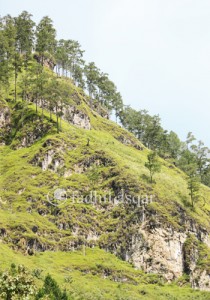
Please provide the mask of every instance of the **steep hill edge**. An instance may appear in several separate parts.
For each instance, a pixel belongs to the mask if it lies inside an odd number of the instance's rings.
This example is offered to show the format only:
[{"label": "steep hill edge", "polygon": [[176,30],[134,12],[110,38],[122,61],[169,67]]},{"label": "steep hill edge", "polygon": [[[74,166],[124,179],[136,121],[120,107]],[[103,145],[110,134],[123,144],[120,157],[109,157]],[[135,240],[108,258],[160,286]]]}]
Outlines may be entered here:
[{"label": "steep hill edge", "polygon": [[[161,159],[162,172],[155,177],[156,183],[151,186],[147,179],[147,171],[144,166],[148,150],[130,133],[90,109],[84,95],[70,83],[72,90],[72,95],[65,107],[62,123],[62,132],[58,134],[56,130],[56,116],[51,119],[49,113],[45,110],[43,116],[39,107],[36,115],[34,103],[28,103],[26,107],[22,102],[14,103],[9,97],[7,101],[2,101],[0,118],[1,132],[2,185],[1,196],[1,241],[16,251],[32,255],[41,251],[71,251],[79,248],[83,245],[90,247],[98,246],[115,254],[125,260],[132,262],[134,266],[147,272],[161,274],[169,281],[173,281],[185,273],[189,275],[192,287],[210,291],[210,242],[209,235],[210,189],[203,186],[201,193],[203,199],[197,203],[194,212],[190,206],[185,175],[173,165]],[[92,204],[85,203],[84,196],[89,196],[91,191],[95,191],[103,198],[110,192],[112,197],[119,198],[123,189],[124,194],[145,199],[145,195],[152,196],[152,201],[138,205],[138,202],[114,203],[103,202]],[[70,197],[61,204],[49,203],[46,196],[52,197],[54,191],[60,188],[65,189]],[[79,203],[73,203],[73,194],[81,198]]]}]

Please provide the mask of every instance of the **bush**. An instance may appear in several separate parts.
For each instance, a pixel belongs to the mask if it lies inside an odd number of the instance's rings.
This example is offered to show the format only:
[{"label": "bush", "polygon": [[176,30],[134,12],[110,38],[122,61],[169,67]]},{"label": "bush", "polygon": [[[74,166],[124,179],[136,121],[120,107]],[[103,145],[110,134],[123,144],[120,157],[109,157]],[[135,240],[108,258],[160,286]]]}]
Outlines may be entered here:
[{"label": "bush", "polygon": [[13,264],[12,264],[9,270],[6,271],[0,274],[0,295],[1,299],[11,300],[13,299],[17,299],[16,296],[18,296],[18,300],[19,299],[23,300],[34,299],[31,297],[35,295],[36,288],[35,287],[33,278],[30,273],[26,270],[24,266],[20,265],[17,267]]}]

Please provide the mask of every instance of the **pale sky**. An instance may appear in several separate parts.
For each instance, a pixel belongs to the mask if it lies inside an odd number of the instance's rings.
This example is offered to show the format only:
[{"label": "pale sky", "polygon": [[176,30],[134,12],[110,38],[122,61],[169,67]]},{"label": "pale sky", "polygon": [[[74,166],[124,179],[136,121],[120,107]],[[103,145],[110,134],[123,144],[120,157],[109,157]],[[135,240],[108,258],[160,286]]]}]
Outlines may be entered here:
[{"label": "pale sky", "polygon": [[58,0],[0,0],[0,16],[8,14],[16,16],[25,10],[33,14],[33,18],[37,23],[45,14],[51,17],[57,30],[57,37],[78,40],[85,51],[85,61],[94,61],[101,70],[108,73],[117,86],[123,97],[125,104],[129,104],[136,109],[146,109],[152,114],[159,114],[162,120],[162,124],[165,129],[177,132],[181,139],[185,139],[188,132],[192,131],[197,138],[202,140],[210,148],[210,22],[210,0]]}]

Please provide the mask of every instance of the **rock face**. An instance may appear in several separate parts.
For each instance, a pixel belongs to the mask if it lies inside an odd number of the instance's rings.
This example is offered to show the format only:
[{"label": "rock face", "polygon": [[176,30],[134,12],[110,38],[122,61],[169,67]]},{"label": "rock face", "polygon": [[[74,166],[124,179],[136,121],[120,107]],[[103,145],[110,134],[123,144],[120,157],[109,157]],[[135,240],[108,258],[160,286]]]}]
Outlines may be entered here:
[{"label": "rock face", "polygon": [[180,277],[185,273],[189,274],[192,287],[203,290],[210,290],[210,272],[199,267],[197,263],[199,259],[198,249],[195,247],[191,247],[187,254],[184,245],[191,234],[197,243],[201,242],[208,246],[210,241],[208,233],[197,227],[195,223],[190,222],[186,219],[185,229],[175,229],[172,227],[159,222],[151,224],[151,220],[145,221],[137,227],[136,233],[132,236],[132,240],[129,252],[126,255],[126,260],[132,262],[136,268],[141,269],[148,273],[153,273],[162,274],[168,282],[170,282]]},{"label": "rock face", "polygon": [[68,106],[63,109],[63,116],[62,118],[72,124],[81,128],[89,130],[91,129],[90,120],[88,116],[85,113],[73,106]]},{"label": "rock face", "polygon": [[[34,165],[40,166],[42,168],[42,172],[43,171],[49,170],[53,172],[57,172],[58,170],[64,166],[63,153],[63,145],[55,145],[53,141],[49,140],[47,140],[43,145],[44,149],[46,146],[46,150],[40,152],[36,154],[31,162]],[[53,147],[51,150],[50,147]]]},{"label": "rock face", "polygon": [[115,138],[119,141],[125,145],[129,145],[132,146],[137,149],[142,151],[143,149],[144,151],[144,147],[137,142],[136,139],[132,138],[131,137],[131,136],[127,134],[128,135],[121,135]]},{"label": "rock face", "polygon": [[[55,65],[56,65],[53,61],[52,59],[45,57],[44,57],[43,61],[43,65],[48,68],[52,70],[54,70]],[[42,58],[36,54],[34,56],[34,60],[35,58],[37,62],[41,64],[42,62]]]},{"label": "rock face", "polygon": [[59,158],[55,158],[56,152],[53,150],[49,150],[45,155],[43,158],[43,160],[41,162],[42,170],[45,171],[48,169],[50,169],[54,171],[55,173],[62,165],[63,167],[63,161]]},{"label": "rock face", "polygon": [[210,293],[210,274],[208,274],[206,270],[194,270],[192,273],[190,281],[191,281],[191,286],[195,289],[203,290],[204,291],[209,291]]},{"label": "rock face", "polygon": [[38,117],[38,119],[33,121],[33,126],[25,126],[22,128],[21,135],[18,137],[19,141],[15,147],[16,148],[28,147],[32,145],[37,141],[40,139],[51,130],[51,126],[52,125],[43,123],[41,118],[39,119]]},{"label": "rock face", "polygon": [[11,126],[11,120],[10,109],[6,106],[1,106],[0,104],[0,145],[5,145],[5,143],[7,136],[10,132]]},{"label": "rock face", "polygon": [[184,270],[183,261],[182,248],[187,236],[185,233],[173,232],[174,231],[170,228],[167,229],[157,228],[149,232],[141,228],[138,233],[133,237],[132,242],[132,253],[131,258],[134,264],[137,268],[142,269],[149,273],[158,273],[163,275],[168,281],[172,281],[172,280],[181,276]]},{"label": "rock face", "polygon": [[9,124],[10,122],[10,112],[9,108],[5,106],[6,107],[1,107],[0,114],[0,128],[2,128]]},{"label": "rock face", "polygon": [[[62,110],[62,119],[80,128],[87,129],[85,130],[90,130],[91,128],[90,120],[87,114],[85,113],[74,104],[75,105],[71,105],[67,104],[69,105],[65,105]],[[43,103],[40,102],[42,101],[38,101],[38,105],[39,107],[43,107],[48,110],[49,110],[47,101],[43,101]],[[74,99],[76,98],[76,95],[73,95]],[[56,111],[55,109],[53,111],[56,115]]]}]

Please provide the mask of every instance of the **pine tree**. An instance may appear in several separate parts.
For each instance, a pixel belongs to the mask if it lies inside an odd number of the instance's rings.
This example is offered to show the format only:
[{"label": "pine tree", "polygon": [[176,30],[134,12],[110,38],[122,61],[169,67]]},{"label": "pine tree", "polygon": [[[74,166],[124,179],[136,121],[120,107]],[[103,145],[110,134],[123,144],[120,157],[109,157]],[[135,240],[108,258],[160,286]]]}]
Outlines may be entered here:
[{"label": "pine tree", "polygon": [[76,66],[80,66],[80,67],[84,65],[83,55],[84,51],[80,49],[82,48],[81,47],[78,41],[72,40],[68,40],[66,43],[67,50],[69,59],[68,60],[68,66],[70,73],[72,79],[76,80],[75,76]]},{"label": "pine tree", "polygon": [[14,95],[15,101],[16,99],[16,89],[17,75],[20,70],[21,64],[21,60],[20,62],[19,57],[16,52],[16,32],[15,19],[13,18],[9,15],[7,15],[0,20],[0,27],[1,31],[0,38],[0,51],[1,59],[0,64],[1,68],[0,73],[0,78],[3,79],[4,83],[9,83],[9,79],[12,73],[13,71],[14,73],[15,89]]},{"label": "pine tree", "polygon": [[84,71],[82,67],[78,65],[75,65],[74,70],[74,78],[75,82],[78,86],[79,87],[83,89],[85,88],[85,82],[83,76]]},{"label": "pine tree", "polygon": [[199,140],[197,145],[192,145],[191,148],[193,152],[196,156],[196,160],[198,171],[201,181],[203,181],[204,175],[204,173],[206,169],[210,162],[209,153],[210,155],[210,149],[207,148],[209,147],[205,147],[203,142]]},{"label": "pine tree", "polygon": [[150,182],[153,183],[153,178],[154,174],[160,172],[161,168],[161,165],[158,159],[158,157],[156,153],[157,152],[152,152],[150,153],[149,153],[147,157],[148,161],[145,163],[145,167],[149,170],[150,174]]},{"label": "pine tree", "polygon": [[33,20],[30,18],[33,16],[26,11],[23,11],[16,19],[15,17],[16,33],[16,38],[17,42],[16,43],[17,49],[20,53],[25,55],[27,59],[27,57],[31,54],[33,48],[34,38],[34,28],[35,24]]},{"label": "pine tree", "polygon": [[64,72],[66,71],[67,73],[68,65],[68,54],[67,41],[63,39],[60,39],[57,44],[55,57],[56,59],[56,64],[57,74],[59,74],[59,70],[61,67],[62,71],[62,75],[64,76]]},{"label": "pine tree", "polygon": [[61,131],[61,121],[63,113],[65,102],[67,102],[70,96],[71,92],[71,90],[69,84],[62,81],[58,78],[56,77],[52,74],[51,76],[48,75],[49,80],[48,81],[45,90],[45,98],[48,102],[48,107],[50,108],[50,112],[55,111],[56,116],[57,128],[57,132]]},{"label": "pine tree", "polygon": [[123,102],[121,94],[118,92],[117,91],[114,95],[113,100],[113,107],[115,111],[116,123],[118,122],[118,117],[120,117],[121,112],[123,109]]},{"label": "pine tree", "polygon": [[2,29],[2,23],[0,23],[0,82],[5,83],[3,84],[8,84],[10,72],[8,71],[10,70],[9,65],[9,61],[7,58],[7,54],[8,42],[6,38],[5,33]]},{"label": "pine tree", "polygon": [[187,176],[188,174],[188,188],[191,201],[191,204],[193,208],[195,203],[198,199],[199,194],[198,193],[200,189],[200,180],[197,174],[197,165],[194,163],[192,163],[188,165]]},{"label": "pine tree", "polygon": [[15,17],[16,35],[16,58],[14,63],[15,65],[16,76],[15,87],[15,95],[16,93],[16,86],[18,73],[21,71],[22,63],[24,66],[24,71],[21,79],[20,86],[20,87],[22,91],[22,98],[23,100],[27,100],[27,95],[29,92],[29,83],[30,83],[27,70],[30,63],[31,54],[33,49],[34,43],[34,29],[35,23],[33,22],[31,18],[33,16],[26,11],[23,11],[16,19]]},{"label": "pine tree", "polygon": [[86,82],[89,94],[90,100],[90,104],[92,109],[92,102],[94,93],[96,90],[96,88],[99,78],[100,71],[99,70],[96,66],[94,62],[92,62],[85,66],[84,70],[86,77]]},{"label": "pine tree", "polygon": [[168,135],[169,152],[170,157],[174,159],[177,159],[179,157],[181,150],[181,144],[182,144],[178,136],[175,132],[171,131],[170,132]]},{"label": "pine tree", "polygon": [[49,55],[54,56],[56,47],[56,31],[54,27],[53,28],[53,23],[51,19],[47,16],[45,16],[45,18],[44,16],[38,25],[37,24],[36,31],[36,50],[38,53],[41,59],[41,63],[43,66],[44,62],[44,59],[45,55]]}]

